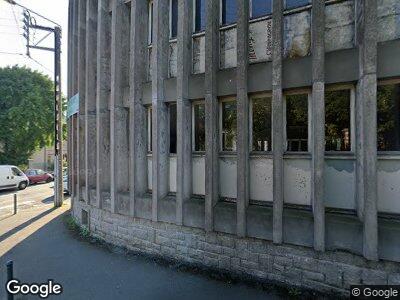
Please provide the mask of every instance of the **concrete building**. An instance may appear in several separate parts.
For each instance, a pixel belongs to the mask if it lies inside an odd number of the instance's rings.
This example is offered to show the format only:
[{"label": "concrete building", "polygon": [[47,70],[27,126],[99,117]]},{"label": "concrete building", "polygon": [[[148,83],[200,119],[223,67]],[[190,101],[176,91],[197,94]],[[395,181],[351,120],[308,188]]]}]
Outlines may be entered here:
[{"label": "concrete building", "polygon": [[86,0],[70,0],[69,23],[69,97],[79,94],[79,112],[69,119],[69,152],[74,216],[94,234],[108,241],[131,249],[267,279],[325,291],[348,293],[348,285],[360,283],[400,284],[400,2],[396,0],[254,0]]},{"label": "concrete building", "polygon": [[[41,169],[47,171],[53,171],[54,169],[54,146],[48,146],[42,148],[34,153],[28,161],[28,168],[31,169]],[[66,141],[64,141],[63,144],[63,157],[66,162],[67,159],[67,151],[68,147]]]}]

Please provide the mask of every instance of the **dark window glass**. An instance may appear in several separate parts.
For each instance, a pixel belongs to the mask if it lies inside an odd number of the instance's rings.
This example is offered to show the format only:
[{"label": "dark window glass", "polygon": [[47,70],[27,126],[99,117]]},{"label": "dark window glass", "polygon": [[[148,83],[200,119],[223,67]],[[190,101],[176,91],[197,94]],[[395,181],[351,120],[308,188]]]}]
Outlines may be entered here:
[{"label": "dark window glass", "polygon": [[205,151],[205,105],[203,104],[195,104],[194,107],[194,150],[197,151]]},{"label": "dark window glass", "polygon": [[271,97],[261,97],[259,98],[254,98],[252,102],[252,151],[271,151],[272,147],[271,132]]},{"label": "dark window glass", "polygon": [[237,21],[237,1],[235,0],[222,0],[222,25],[226,25],[234,23]]},{"label": "dark window glass", "polygon": [[14,176],[22,176],[23,173],[18,169],[14,167],[10,168],[12,169],[12,172]]},{"label": "dark window glass", "polygon": [[221,135],[222,141],[222,151],[236,151],[236,138],[237,118],[236,101],[228,101],[226,102],[222,102],[222,137]]},{"label": "dark window glass", "polygon": [[172,153],[176,154],[177,152],[177,108],[176,104],[171,104],[169,107],[169,117],[170,137],[170,153]]},{"label": "dark window glass", "polygon": [[195,3],[196,4],[195,11],[195,32],[199,32],[205,30],[205,0],[196,0]]},{"label": "dark window glass", "polygon": [[378,86],[377,97],[377,119],[378,151],[400,151],[400,84],[396,84],[392,85]]},{"label": "dark window glass", "polygon": [[299,7],[308,5],[310,1],[308,0],[285,0],[286,5],[285,7],[286,9],[290,9]]},{"label": "dark window glass", "polygon": [[153,108],[149,107],[147,113],[147,142],[148,152],[152,152],[152,109]]},{"label": "dark window glass", "polygon": [[149,13],[148,28],[149,32],[148,33],[148,43],[151,44],[152,44],[153,34],[153,2],[151,1],[149,5]]},{"label": "dark window glass", "polygon": [[171,0],[171,38],[176,38],[177,36],[178,17],[178,0]]},{"label": "dark window glass", "polygon": [[286,124],[287,140],[287,151],[308,151],[308,94],[303,94],[301,95],[290,95],[286,96]]},{"label": "dark window glass", "polygon": [[325,131],[326,151],[350,151],[351,149],[350,115],[350,99],[351,95],[350,90],[339,90],[337,91],[327,91],[325,94]]},{"label": "dark window glass", "polygon": [[270,14],[271,14],[272,10],[272,0],[252,0],[252,8],[251,6],[252,14],[252,18],[256,18]]}]

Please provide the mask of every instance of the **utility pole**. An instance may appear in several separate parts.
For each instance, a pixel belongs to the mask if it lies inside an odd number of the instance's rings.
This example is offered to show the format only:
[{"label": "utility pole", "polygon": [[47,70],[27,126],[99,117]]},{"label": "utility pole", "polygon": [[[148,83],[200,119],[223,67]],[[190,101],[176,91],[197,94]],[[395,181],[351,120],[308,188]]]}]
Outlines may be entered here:
[{"label": "utility pole", "polygon": [[[54,207],[60,207],[63,203],[63,149],[62,145],[63,133],[62,122],[63,118],[62,107],[61,80],[61,33],[62,35],[61,27],[56,23],[11,0],[5,0],[11,4],[19,6],[24,9],[23,14],[24,31],[23,35],[27,41],[26,46],[27,51],[26,53],[29,58],[30,56],[30,49],[36,49],[46,51],[54,52],[54,129],[55,135],[54,158],[55,177],[54,184]],[[34,44],[31,44],[30,35],[30,29],[34,29],[43,32],[47,33],[43,38]],[[35,18],[31,16],[31,12],[41,17],[50,22],[54,23],[55,27],[50,27],[38,25]],[[40,43],[52,34],[54,35],[54,48],[40,46]]]}]

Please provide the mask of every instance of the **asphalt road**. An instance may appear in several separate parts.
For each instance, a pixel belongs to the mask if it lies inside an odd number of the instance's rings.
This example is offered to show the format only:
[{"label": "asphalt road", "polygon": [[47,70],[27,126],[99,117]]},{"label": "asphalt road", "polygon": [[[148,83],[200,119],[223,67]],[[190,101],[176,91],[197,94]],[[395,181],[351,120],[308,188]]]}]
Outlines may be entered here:
[{"label": "asphalt road", "polygon": [[43,204],[52,204],[52,197],[54,193],[53,186],[53,182],[49,183],[43,184],[38,184],[29,186],[24,190],[4,190],[0,191],[0,220],[12,214],[14,205],[14,194],[18,194],[17,195],[18,210],[22,211],[27,210],[34,208],[39,208],[43,207]]},{"label": "asphalt road", "polygon": [[[167,299],[175,300],[184,299],[194,300],[199,299],[233,300],[238,299],[281,299],[278,295],[241,284],[234,284],[210,279],[204,276],[175,270],[167,266],[160,265],[141,256],[128,256],[122,253],[114,252],[90,243],[80,240],[67,229],[63,220],[69,209],[69,200],[60,208],[54,210],[51,197],[52,193],[52,184],[31,186],[26,190],[18,193],[21,207],[17,215],[8,215],[0,219],[0,299],[5,299],[6,270],[5,265],[8,260],[14,260],[14,277],[26,283],[41,283],[51,279],[63,286],[63,295],[50,297],[50,299]],[[13,192],[1,192],[0,197],[2,213],[7,212]],[[32,297],[23,297],[19,296],[14,299],[31,299]]]}]

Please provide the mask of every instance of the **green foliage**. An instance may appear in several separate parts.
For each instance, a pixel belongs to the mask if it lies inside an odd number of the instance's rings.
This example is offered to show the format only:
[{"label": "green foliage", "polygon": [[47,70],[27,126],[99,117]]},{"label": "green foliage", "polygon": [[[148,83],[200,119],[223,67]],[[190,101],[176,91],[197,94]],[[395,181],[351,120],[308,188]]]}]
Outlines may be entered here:
[{"label": "green foliage", "polygon": [[3,150],[0,154],[0,164],[9,164],[22,165],[26,164],[28,159],[37,149],[53,143],[54,119],[54,89],[52,80],[48,77],[38,72],[25,67],[14,66],[12,67],[0,68],[0,141],[3,145]]}]

